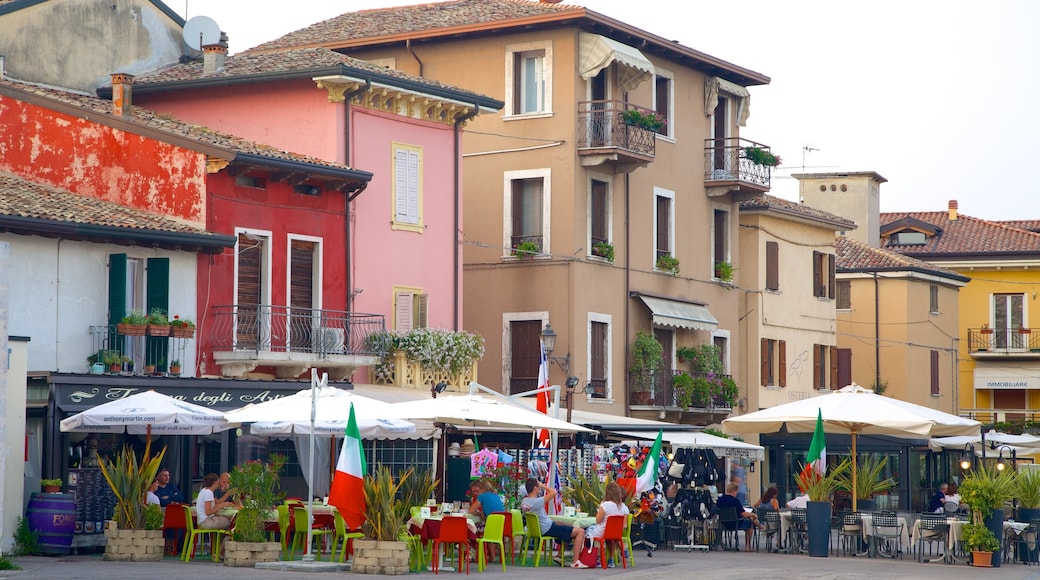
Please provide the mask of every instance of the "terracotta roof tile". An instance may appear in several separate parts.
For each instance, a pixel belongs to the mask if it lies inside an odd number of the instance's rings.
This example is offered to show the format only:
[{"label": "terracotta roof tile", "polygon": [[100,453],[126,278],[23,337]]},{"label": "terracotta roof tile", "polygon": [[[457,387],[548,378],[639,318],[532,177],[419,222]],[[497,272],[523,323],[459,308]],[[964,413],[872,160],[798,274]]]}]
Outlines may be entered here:
[{"label": "terracotta roof tile", "polygon": [[80,195],[58,188],[30,181],[8,172],[0,172],[0,215],[78,224],[87,224],[111,227],[166,232],[198,234],[206,234],[202,225],[184,221],[94,198]]},{"label": "terracotta roof tile", "polygon": [[907,218],[920,221],[941,229],[938,234],[926,238],[926,243],[922,245],[885,245],[888,249],[911,256],[943,257],[1021,254],[1040,254],[1040,235],[999,222],[989,221],[961,214],[954,220],[949,219],[948,210],[937,212],[916,212],[884,213],[880,215],[881,232],[885,233],[886,225]]},{"label": "terracotta roof tile", "polygon": [[265,53],[241,53],[226,57],[224,65],[218,72],[205,73],[202,60],[176,65],[137,76],[133,80],[135,89],[159,84],[249,77],[253,75],[269,75],[279,73],[303,73],[322,70],[327,74],[328,69],[334,67],[346,67],[359,73],[381,75],[410,84],[416,84],[436,93],[457,93],[456,97],[470,95],[474,100],[489,101],[488,97],[425,78],[418,77],[319,47],[313,47]]},{"label": "terracotta roof tile", "polygon": [[1000,224],[1017,229],[1021,229],[1032,232],[1040,232],[1040,220],[1004,220],[1002,221],[994,221],[994,223]]},{"label": "terracotta roof tile", "polygon": [[921,272],[968,282],[968,278],[948,269],[896,252],[871,246],[862,242],[839,235],[835,240],[836,272],[904,271],[908,270]]},{"label": "terracotta roof tile", "polygon": [[767,210],[772,210],[824,223],[842,231],[855,229],[857,225],[853,221],[837,215],[805,205],[770,195],[765,194],[739,203],[740,211]]}]

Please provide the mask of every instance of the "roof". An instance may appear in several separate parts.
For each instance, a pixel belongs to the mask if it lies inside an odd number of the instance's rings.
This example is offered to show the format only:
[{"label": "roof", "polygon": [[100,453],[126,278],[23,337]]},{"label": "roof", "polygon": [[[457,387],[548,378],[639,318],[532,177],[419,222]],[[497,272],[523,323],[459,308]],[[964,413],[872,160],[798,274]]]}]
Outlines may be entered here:
[{"label": "roof", "polygon": [[[899,253],[926,259],[931,258],[979,256],[994,257],[1040,255],[1040,235],[999,222],[988,221],[962,214],[957,215],[957,219],[949,220],[949,211],[932,212],[915,212],[881,213],[880,218],[880,228],[883,246]],[[924,228],[899,227],[895,222],[928,224],[931,228],[925,231],[925,243],[918,245],[886,245],[891,235],[903,230],[920,231]],[[934,235],[927,233],[933,231]]]},{"label": "roof", "polygon": [[186,122],[139,107],[133,107],[130,118],[115,116],[112,101],[80,93],[7,80],[0,80],[0,96],[6,96],[114,127],[131,133],[140,134],[234,163],[237,161],[254,165],[293,169],[314,175],[356,182],[368,182],[373,175],[368,172],[356,170],[344,165],[301,154],[294,153]]},{"label": "roof", "polygon": [[488,35],[511,29],[526,31],[538,27],[575,26],[638,47],[640,51],[658,54],[744,86],[769,84],[769,77],[733,64],[579,6],[518,0],[452,0],[443,2],[349,12],[293,32],[253,48],[249,52],[280,50],[293,47],[324,46],[335,50],[408,41],[447,40],[467,35]]},{"label": "roof", "polygon": [[[39,4],[47,3],[50,0],[0,0],[0,16]],[[160,0],[147,0],[153,5],[180,26],[184,25],[185,21],[181,16]]]},{"label": "roof", "polygon": [[835,242],[836,271],[840,273],[910,271],[933,275],[958,281],[967,282],[970,278],[959,274],[951,270],[908,256],[892,251],[874,247],[860,241],[843,236],[838,236]]},{"label": "roof", "polygon": [[823,226],[832,227],[836,230],[845,231],[856,229],[857,225],[853,221],[837,215],[805,205],[766,194],[740,202],[739,207],[741,213],[760,211],[769,211],[795,218],[799,218],[815,222]]},{"label": "roof", "polygon": [[207,233],[201,225],[90,197],[76,194],[60,188],[34,182],[8,172],[0,172],[0,231],[21,234],[147,246],[156,246],[182,250],[215,251],[234,246],[235,237]]},{"label": "roof", "polygon": [[[202,86],[234,82],[261,82],[285,78],[311,78],[323,76],[340,75],[357,77],[417,92],[497,110],[503,106],[502,102],[483,95],[424,78],[418,77],[338,53],[321,46],[266,53],[241,53],[226,57],[224,64],[218,71],[207,73],[201,60],[171,66],[134,77],[134,93],[145,93],[191,86]],[[111,86],[97,91],[103,98],[111,95]]]},{"label": "roof", "polygon": [[1000,224],[1009,227],[1034,232],[1040,232],[1040,220],[1003,220],[999,221],[994,221],[994,223]]}]

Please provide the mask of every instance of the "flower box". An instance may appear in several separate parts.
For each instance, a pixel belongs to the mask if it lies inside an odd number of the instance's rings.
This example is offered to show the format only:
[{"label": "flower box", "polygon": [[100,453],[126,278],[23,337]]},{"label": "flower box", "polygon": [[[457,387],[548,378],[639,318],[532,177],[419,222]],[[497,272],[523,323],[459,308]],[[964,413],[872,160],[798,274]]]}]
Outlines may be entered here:
[{"label": "flower box", "polygon": [[170,336],[177,338],[193,338],[195,333],[195,328],[186,326],[170,326]]},{"label": "flower box", "polygon": [[117,323],[117,333],[121,335],[132,336],[141,336],[145,335],[147,325],[141,324]]},{"label": "flower box", "polygon": [[147,327],[147,334],[150,336],[162,337],[163,336],[169,336],[171,327],[168,325],[163,325],[149,324]]}]

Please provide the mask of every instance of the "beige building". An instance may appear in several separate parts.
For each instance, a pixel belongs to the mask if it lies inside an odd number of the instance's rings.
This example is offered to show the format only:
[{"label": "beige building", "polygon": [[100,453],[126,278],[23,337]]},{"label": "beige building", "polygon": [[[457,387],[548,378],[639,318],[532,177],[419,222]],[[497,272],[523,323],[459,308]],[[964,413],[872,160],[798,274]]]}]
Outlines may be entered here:
[{"label": "beige building", "polygon": [[[770,189],[769,148],[740,137],[749,109],[749,86],[767,84],[769,78],[581,7],[559,4],[502,0],[456,1],[345,14],[257,47],[258,51],[317,44],[411,74],[465,88],[506,102],[499,115],[482,115],[466,124],[464,175],[464,222],[460,235],[464,259],[464,327],[485,337],[487,353],[480,364],[481,382],[507,393],[525,392],[537,386],[540,338],[550,326],[556,337],[549,380],[558,385],[575,376],[573,407],[704,424],[719,421],[732,410],[718,401],[680,409],[672,388],[677,348],[715,343],[720,349],[724,367],[741,386],[747,382],[744,345],[735,340],[745,296],[731,285],[743,286],[736,203]],[[650,397],[633,398],[630,387],[631,348],[638,332],[651,332],[664,347],[664,367],[650,378]],[[736,266],[736,277],[729,278],[723,263]]]}]

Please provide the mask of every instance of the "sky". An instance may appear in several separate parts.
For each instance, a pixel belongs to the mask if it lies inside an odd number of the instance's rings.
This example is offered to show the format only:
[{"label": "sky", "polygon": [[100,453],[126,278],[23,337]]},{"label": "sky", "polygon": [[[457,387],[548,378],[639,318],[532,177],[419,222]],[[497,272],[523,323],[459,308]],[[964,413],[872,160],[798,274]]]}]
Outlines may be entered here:
[{"label": "sky", "polygon": [[[789,175],[802,172],[875,171],[889,181],[881,186],[881,211],[945,211],[949,200],[958,200],[960,213],[988,220],[1040,219],[1040,188],[1033,180],[1033,167],[1040,163],[1014,153],[1029,149],[1040,132],[1040,36],[1034,29],[1040,18],[1040,0],[874,0],[866,2],[751,0],[706,2],[695,0],[567,0],[594,11],[770,77],[771,84],[751,88],[751,115],[740,136],[768,145],[784,162],[773,174],[772,194],[797,201],[799,183]],[[170,7],[185,17],[204,15],[214,19],[228,35],[232,54],[345,12],[418,3],[403,0],[166,0]]]}]

